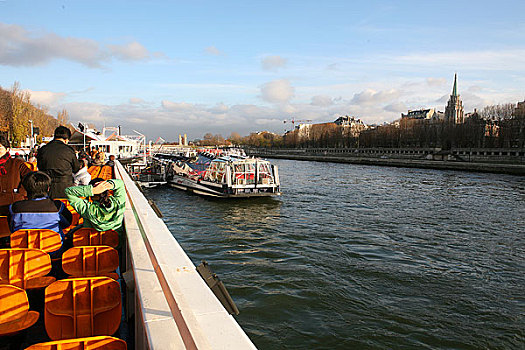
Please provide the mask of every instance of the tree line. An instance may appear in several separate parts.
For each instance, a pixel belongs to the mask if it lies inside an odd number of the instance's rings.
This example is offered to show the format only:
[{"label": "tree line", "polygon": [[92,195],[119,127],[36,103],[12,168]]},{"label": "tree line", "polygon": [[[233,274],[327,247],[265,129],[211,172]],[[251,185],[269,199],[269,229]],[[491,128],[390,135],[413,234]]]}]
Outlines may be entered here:
[{"label": "tree line", "polygon": [[[308,127],[307,133],[302,129],[296,129],[288,132],[283,136],[268,132],[253,133],[244,137],[234,132],[226,141],[234,144],[252,147],[275,148],[410,148],[525,148],[525,103],[520,103],[521,107],[517,109],[515,104],[508,103],[499,105],[487,106],[480,111],[476,111],[468,116],[463,124],[452,124],[442,120],[402,118],[394,123],[373,127],[357,132],[353,132],[346,127],[332,123],[314,124]],[[223,136],[207,134],[205,141],[207,145],[219,144]]]},{"label": "tree line", "polygon": [[20,147],[21,143],[31,134],[30,127],[30,119],[33,123],[33,128],[39,131],[37,137],[37,142],[41,142],[43,136],[49,136],[53,135],[54,129],[60,125],[69,126],[69,119],[67,111],[63,110],[58,113],[57,117],[50,115],[48,110],[45,106],[37,105],[33,105],[30,100],[30,96],[29,92],[21,90],[19,82],[15,82],[9,91],[0,87],[0,132],[8,135],[13,147]]}]

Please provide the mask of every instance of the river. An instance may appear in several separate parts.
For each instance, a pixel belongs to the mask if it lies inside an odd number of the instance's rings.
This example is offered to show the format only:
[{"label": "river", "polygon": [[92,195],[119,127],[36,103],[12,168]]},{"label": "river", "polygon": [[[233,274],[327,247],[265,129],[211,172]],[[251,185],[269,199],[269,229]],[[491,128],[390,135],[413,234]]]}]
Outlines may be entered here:
[{"label": "river", "polygon": [[259,349],[516,349],[525,347],[525,178],[511,175],[483,174],[454,171],[426,170],[284,160],[272,160],[279,168],[283,195],[274,199],[212,200],[170,188],[149,189],[145,193],[158,205],[170,230],[197,266],[204,258],[225,284],[240,310],[236,319]]}]

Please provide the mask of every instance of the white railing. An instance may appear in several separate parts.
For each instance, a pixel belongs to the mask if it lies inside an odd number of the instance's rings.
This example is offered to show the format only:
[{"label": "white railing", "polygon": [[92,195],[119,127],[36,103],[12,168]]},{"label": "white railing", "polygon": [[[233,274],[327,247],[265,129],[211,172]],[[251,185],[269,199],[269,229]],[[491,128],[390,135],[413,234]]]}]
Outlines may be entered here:
[{"label": "white railing", "polygon": [[135,349],[257,349],[233,317],[225,309],[197,272],[196,268],[164,223],[155,213],[144,196],[128,175],[120,162],[115,162],[116,177],[124,181],[127,193],[125,220],[127,239],[125,280],[126,278],[128,299],[127,306],[128,312],[135,315]]}]

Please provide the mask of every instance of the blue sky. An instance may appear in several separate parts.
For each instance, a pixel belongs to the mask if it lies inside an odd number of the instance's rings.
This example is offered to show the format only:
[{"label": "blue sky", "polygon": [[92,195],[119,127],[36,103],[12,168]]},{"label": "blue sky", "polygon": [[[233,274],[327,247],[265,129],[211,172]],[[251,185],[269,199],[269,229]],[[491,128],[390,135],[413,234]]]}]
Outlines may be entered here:
[{"label": "blue sky", "polygon": [[357,116],[369,124],[393,121],[409,109],[432,108],[443,110],[452,88],[454,73],[458,72],[458,87],[467,112],[492,104],[523,101],[525,97],[525,1],[369,1],[365,2],[323,1],[42,1],[0,0],[0,86],[9,89],[16,80],[31,94],[33,102],[46,106],[53,115],[65,108],[73,122],[94,122],[98,127],[122,125],[125,131],[137,130],[154,139],[160,136],[167,140],[177,140],[180,133],[187,133],[191,139],[200,138],[207,132],[229,136],[232,131],[245,135],[251,132],[266,130],[281,133],[289,126],[282,122],[291,118],[327,122],[345,114]]}]

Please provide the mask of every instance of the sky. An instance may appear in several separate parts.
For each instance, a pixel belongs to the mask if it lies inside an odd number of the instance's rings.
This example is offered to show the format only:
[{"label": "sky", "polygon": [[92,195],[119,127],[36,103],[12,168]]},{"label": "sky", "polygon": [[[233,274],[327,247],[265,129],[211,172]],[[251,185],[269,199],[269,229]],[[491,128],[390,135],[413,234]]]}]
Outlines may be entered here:
[{"label": "sky", "polygon": [[98,128],[121,125],[124,133],[133,134],[133,129],[152,139],[178,140],[178,135],[186,133],[191,141],[209,133],[229,136],[233,131],[243,136],[252,132],[269,131],[281,134],[292,127],[290,121],[309,120],[313,123],[330,122],[342,115],[356,116],[368,124],[391,122],[410,109],[431,108],[443,111],[452,89],[454,74],[458,74],[458,90],[467,113],[488,105],[524,101],[525,94],[525,1],[401,1],[201,1],[50,1],[0,0],[0,87],[10,89],[15,82],[31,94],[32,103],[46,107],[53,116],[65,108],[72,122],[94,123]]}]

